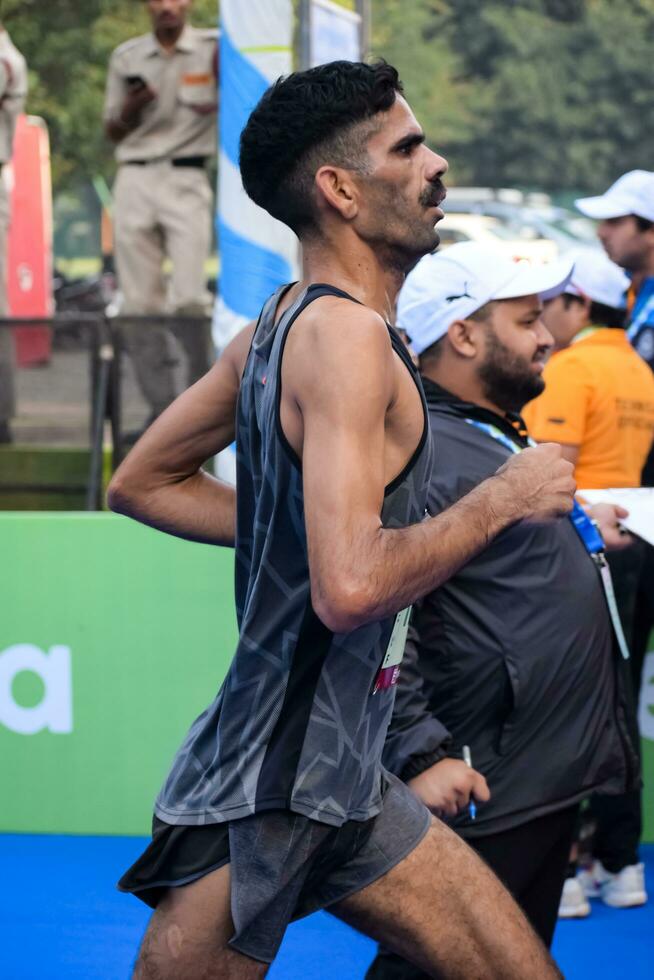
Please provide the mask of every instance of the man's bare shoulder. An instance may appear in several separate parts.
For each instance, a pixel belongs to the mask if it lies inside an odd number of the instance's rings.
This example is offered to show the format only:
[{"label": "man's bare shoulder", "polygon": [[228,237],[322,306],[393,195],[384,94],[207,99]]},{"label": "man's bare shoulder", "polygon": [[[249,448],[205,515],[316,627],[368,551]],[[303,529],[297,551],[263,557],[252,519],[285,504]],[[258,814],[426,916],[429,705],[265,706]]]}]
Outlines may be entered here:
[{"label": "man's bare shoulder", "polygon": [[393,354],[389,332],[383,318],[372,309],[340,297],[327,296],[315,301],[299,316],[288,337],[284,356],[285,384],[290,381],[297,394],[312,395],[319,389],[335,385],[342,394],[352,384],[361,390],[372,385],[384,389],[392,382]]},{"label": "man's bare shoulder", "polygon": [[358,347],[369,348],[372,356],[377,352],[390,353],[392,348],[388,329],[382,316],[373,309],[342,297],[328,295],[315,300],[298,316],[297,325],[300,329],[294,327],[290,336],[297,347],[307,347],[317,353],[325,349],[333,349],[334,345],[345,345],[348,351]]}]

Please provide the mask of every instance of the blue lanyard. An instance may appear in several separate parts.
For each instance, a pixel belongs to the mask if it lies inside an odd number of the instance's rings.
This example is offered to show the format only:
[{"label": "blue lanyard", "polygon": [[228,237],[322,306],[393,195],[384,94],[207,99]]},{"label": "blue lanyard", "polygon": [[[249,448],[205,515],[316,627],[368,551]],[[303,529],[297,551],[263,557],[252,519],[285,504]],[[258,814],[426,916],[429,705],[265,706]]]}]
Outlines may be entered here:
[{"label": "blue lanyard", "polygon": [[[522,451],[522,447],[518,446],[512,439],[500,430],[497,426],[474,419],[465,417],[467,423],[484,432],[497,442],[507,448],[511,453],[516,454]],[[530,447],[536,444],[528,436],[528,440]]]},{"label": "blue lanyard", "polygon": [[[598,569],[616,639],[621,653],[624,659],[629,659],[629,652],[616,603],[610,570],[605,555],[605,545],[598,528],[578,502],[574,500],[569,520],[587,552]],[[524,449],[518,445],[495,425],[470,418],[464,418],[467,423],[484,432],[491,438],[502,445],[515,455]],[[537,444],[527,436],[528,446],[534,446]]]},{"label": "blue lanyard", "polygon": [[592,556],[603,555],[605,550],[604,541],[597,526],[588,515],[578,502],[574,499],[573,504],[573,509],[569,517],[574,528],[589,554]]}]

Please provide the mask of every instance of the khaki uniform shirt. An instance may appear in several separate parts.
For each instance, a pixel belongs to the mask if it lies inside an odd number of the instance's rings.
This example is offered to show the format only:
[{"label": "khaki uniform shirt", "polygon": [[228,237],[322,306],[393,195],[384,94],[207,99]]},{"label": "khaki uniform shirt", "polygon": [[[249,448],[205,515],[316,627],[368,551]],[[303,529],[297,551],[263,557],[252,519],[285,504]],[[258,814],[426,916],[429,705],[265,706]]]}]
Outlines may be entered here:
[{"label": "khaki uniform shirt", "polygon": [[17,118],[24,108],[28,87],[27,66],[24,58],[12,42],[6,30],[0,30],[0,164],[6,163],[11,159]]},{"label": "khaki uniform shirt", "polygon": [[186,26],[172,51],[168,53],[160,46],[154,34],[144,35],[127,41],[114,50],[110,60],[104,108],[104,122],[118,119],[128,91],[127,77],[140,75],[157,96],[142,109],[139,125],[125,136],[116,147],[116,158],[119,163],[137,160],[162,160],[193,156],[214,156],[217,148],[217,31]]}]

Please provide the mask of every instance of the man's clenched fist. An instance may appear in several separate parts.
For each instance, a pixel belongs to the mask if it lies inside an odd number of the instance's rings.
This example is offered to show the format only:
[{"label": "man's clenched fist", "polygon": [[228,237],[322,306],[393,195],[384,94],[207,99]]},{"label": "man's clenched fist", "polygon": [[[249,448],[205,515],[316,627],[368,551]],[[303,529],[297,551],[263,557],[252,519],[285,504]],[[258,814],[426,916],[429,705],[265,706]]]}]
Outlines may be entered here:
[{"label": "man's clenched fist", "polygon": [[469,804],[471,796],[478,802],[487,802],[491,797],[485,778],[477,771],[469,767],[461,760],[446,758],[435,764],[415,778],[409,780],[408,785],[423,803],[437,816],[455,816]]},{"label": "man's clenched fist", "polygon": [[504,484],[505,498],[503,502],[515,515],[515,520],[526,520],[532,523],[544,523],[568,514],[572,509],[576,485],[573,477],[574,465],[562,457],[561,448],[557,443],[544,443],[535,447],[529,448],[511,457],[496,473],[496,478]]}]

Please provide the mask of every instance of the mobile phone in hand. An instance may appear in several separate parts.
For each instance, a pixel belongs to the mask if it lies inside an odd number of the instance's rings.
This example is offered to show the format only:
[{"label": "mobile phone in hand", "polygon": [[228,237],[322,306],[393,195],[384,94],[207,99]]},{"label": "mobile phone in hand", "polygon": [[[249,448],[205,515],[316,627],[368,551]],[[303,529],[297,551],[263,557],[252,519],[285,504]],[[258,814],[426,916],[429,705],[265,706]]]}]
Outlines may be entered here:
[{"label": "mobile phone in hand", "polygon": [[126,77],[126,82],[129,89],[134,92],[146,87],[147,83],[143,77],[139,75],[130,75]]}]

